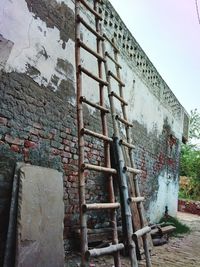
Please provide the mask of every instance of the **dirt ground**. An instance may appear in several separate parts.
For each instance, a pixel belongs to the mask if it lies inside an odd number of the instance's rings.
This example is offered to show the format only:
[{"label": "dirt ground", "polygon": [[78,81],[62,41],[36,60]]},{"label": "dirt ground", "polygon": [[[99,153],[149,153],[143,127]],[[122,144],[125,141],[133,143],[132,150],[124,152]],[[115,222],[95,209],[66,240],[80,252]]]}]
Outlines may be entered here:
[{"label": "dirt ground", "polygon": [[[154,247],[152,253],[152,267],[190,267],[194,266],[196,267],[200,267],[200,216],[190,214],[186,213],[182,213],[178,212],[178,217],[182,222],[188,225],[191,229],[191,233],[178,237],[171,237],[168,243],[162,246]],[[95,259],[91,262],[90,267],[114,267],[113,263],[113,259],[110,255],[106,257],[103,257]],[[67,257],[67,261],[65,267],[76,267],[80,266],[80,259],[79,255],[71,255]],[[130,263],[128,258],[122,257],[122,267],[130,267]],[[141,261],[139,264],[139,267],[145,266],[145,262]]]}]

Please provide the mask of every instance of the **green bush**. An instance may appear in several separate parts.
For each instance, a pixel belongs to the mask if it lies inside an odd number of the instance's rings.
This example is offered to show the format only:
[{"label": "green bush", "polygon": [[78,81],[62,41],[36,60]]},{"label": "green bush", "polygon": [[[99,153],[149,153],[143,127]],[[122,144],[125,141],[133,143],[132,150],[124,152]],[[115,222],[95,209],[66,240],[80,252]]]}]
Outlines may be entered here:
[{"label": "green bush", "polygon": [[183,176],[187,176],[188,178],[188,185],[185,187],[180,187],[180,190],[179,197],[183,198],[196,200],[200,200],[200,151],[195,149],[194,146],[190,145],[183,145],[181,150],[180,167],[180,175]]},{"label": "green bush", "polygon": [[187,176],[189,180],[188,181],[188,186],[183,188],[180,188],[180,197],[185,198],[187,198],[195,200],[200,200],[200,145],[199,147],[200,141],[200,114],[197,109],[193,109],[195,110],[191,110],[190,114],[189,131],[189,140],[188,144],[182,145],[181,151],[180,164],[180,175],[183,176]]},{"label": "green bush", "polygon": [[179,221],[177,218],[167,215],[167,216],[162,217],[159,223],[163,223],[163,222],[167,225],[172,225],[176,227],[176,229],[174,233],[172,234],[176,236],[177,235],[188,233],[190,232],[190,228],[186,225]]}]

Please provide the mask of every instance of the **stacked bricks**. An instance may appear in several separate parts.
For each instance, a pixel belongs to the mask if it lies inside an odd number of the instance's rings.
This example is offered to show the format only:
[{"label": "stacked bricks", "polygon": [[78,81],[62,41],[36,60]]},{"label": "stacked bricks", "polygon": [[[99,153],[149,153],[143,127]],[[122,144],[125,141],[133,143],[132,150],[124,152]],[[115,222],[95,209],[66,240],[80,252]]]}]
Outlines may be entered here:
[{"label": "stacked bricks", "polygon": [[[50,88],[41,87],[25,74],[21,74],[12,72],[14,73],[2,73],[0,83],[0,96],[1,100],[0,111],[0,156],[6,156],[15,160],[41,166],[53,168],[63,172],[64,182],[65,219],[64,230],[64,238],[68,240],[73,227],[78,227],[79,213],[78,190],[78,145],[76,121],[76,109],[71,99],[64,89],[54,93]],[[94,174],[91,172],[86,172],[88,186],[87,187],[86,197],[88,201],[92,200],[99,201],[105,200],[105,180],[99,176],[93,180]],[[95,139],[89,138],[86,142],[85,156],[91,164],[101,165],[104,160],[103,155],[103,144]],[[94,224],[103,222],[103,217],[96,215],[91,215],[87,221],[92,228]],[[72,83],[69,82],[67,90],[75,95],[75,90]],[[96,118],[91,116],[91,120],[95,122]]]},{"label": "stacked bricks", "polygon": [[187,200],[183,200],[179,199],[178,202],[178,210],[182,212],[185,212],[199,215],[200,217],[200,201]]}]

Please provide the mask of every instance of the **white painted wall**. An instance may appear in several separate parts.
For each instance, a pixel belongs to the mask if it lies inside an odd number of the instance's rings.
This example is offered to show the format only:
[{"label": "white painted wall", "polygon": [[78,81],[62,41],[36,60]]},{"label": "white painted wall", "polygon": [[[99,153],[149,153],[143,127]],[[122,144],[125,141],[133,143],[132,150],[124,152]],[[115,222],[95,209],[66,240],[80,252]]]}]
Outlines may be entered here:
[{"label": "white painted wall", "polygon": [[[27,4],[24,0],[13,1],[5,0],[1,0],[0,17],[0,33],[5,38],[13,42],[14,44],[10,55],[4,69],[7,72],[15,71],[21,73],[26,73],[29,64],[39,70],[41,74],[32,77],[38,84],[46,86],[51,85],[56,91],[57,89],[53,83],[51,83],[51,78],[55,73],[59,78],[58,86],[62,79],[72,79],[75,83],[75,77],[66,77],[66,75],[57,71],[56,67],[58,57],[71,62],[75,68],[74,43],[70,38],[64,50],[62,47],[62,40],[60,40],[60,35],[59,31],[55,26],[53,29],[47,28],[46,23],[39,18],[35,18],[33,13],[29,12]],[[47,60],[39,53],[45,49],[48,56]],[[70,8],[74,6],[71,0],[65,0],[66,4],[69,4]],[[62,1],[58,0],[59,4]]]},{"label": "white painted wall", "polygon": [[[15,71],[21,73],[25,73],[29,65],[33,66],[40,71],[40,74],[31,77],[40,85],[52,86],[56,92],[57,88],[51,81],[52,76],[55,75],[59,77],[58,86],[62,79],[71,79],[75,84],[75,75],[66,76],[66,73],[61,73],[56,67],[58,57],[71,63],[75,69],[75,44],[70,38],[64,50],[62,47],[62,40],[60,40],[60,35],[59,31],[55,26],[53,29],[47,28],[46,23],[39,18],[34,18],[34,14],[29,11],[26,2],[23,0],[14,1],[6,0],[1,0],[0,17],[0,33],[5,39],[9,40],[14,44],[12,48],[11,52],[5,65],[0,67],[9,72]],[[180,140],[182,137],[183,115],[177,119],[168,108],[162,104],[158,98],[154,95],[140,78],[133,68],[128,64],[125,57],[121,57],[119,60],[123,68],[122,73],[122,79],[126,84],[124,91],[125,99],[129,102],[128,113],[128,117],[130,121],[136,120],[146,128],[148,133],[157,131],[157,135],[162,133],[164,120],[168,117],[168,122],[171,126],[176,137]],[[164,171],[159,178],[159,187],[157,200],[151,203],[148,213],[151,221],[156,221],[163,213],[165,205],[169,206],[169,214],[176,215],[178,183],[168,179],[167,175]],[[87,85],[83,89],[83,94],[90,100],[94,102],[98,102],[98,88],[97,84],[83,74],[83,83]],[[94,73],[97,73],[97,67],[96,60],[92,59],[88,54],[82,50],[82,64]],[[95,39],[82,26],[81,35],[83,39],[91,48],[95,49]],[[72,9],[74,10],[74,1],[68,0],[63,1]],[[45,48],[48,58],[46,59],[39,53]],[[121,110],[120,105],[116,101],[116,107],[119,113]],[[94,23],[91,19],[83,14],[90,24]],[[106,89],[105,92],[105,98],[107,105],[109,104]],[[111,48],[107,43],[106,47],[111,53]],[[114,71],[114,65],[110,64],[110,68]],[[117,88],[117,84],[113,83],[113,87]],[[62,2],[61,0],[57,0],[58,4]],[[70,100],[75,104],[75,99]],[[90,108],[91,113],[95,110]],[[135,84],[132,83],[135,79]]]},{"label": "white painted wall", "polygon": [[167,172],[165,171],[160,174],[160,175],[158,179],[159,184],[159,188],[157,194],[157,198],[156,200],[151,202],[150,205],[149,209],[147,212],[147,217],[149,218],[150,222],[159,222],[160,218],[164,215],[165,208],[167,205],[168,209],[168,213],[172,216],[176,216],[177,211],[178,199],[178,189],[179,191],[178,179],[175,181],[169,178]]}]

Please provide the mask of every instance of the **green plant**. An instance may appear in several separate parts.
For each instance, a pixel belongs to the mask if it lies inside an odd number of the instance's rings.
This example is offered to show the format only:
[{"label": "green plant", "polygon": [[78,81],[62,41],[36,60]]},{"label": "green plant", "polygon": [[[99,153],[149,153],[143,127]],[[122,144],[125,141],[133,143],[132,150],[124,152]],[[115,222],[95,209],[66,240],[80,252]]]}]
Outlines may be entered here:
[{"label": "green plant", "polygon": [[176,229],[174,233],[172,234],[176,236],[182,234],[188,233],[190,232],[190,228],[186,225],[179,221],[177,218],[167,215],[168,216],[163,216],[160,221],[159,223],[165,223],[167,225],[172,225],[176,227]]},{"label": "green plant", "polygon": [[190,118],[189,136],[189,140],[188,144],[182,145],[181,149],[180,164],[180,175],[183,176],[187,176],[188,178],[188,182],[187,186],[181,187],[180,185],[180,193],[179,195],[183,198],[189,199],[200,200],[200,153],[199,146],[194,142],[199,142],[200,138],[200,115],[197,110],[196,108],[195,110],[191,111]]}]

